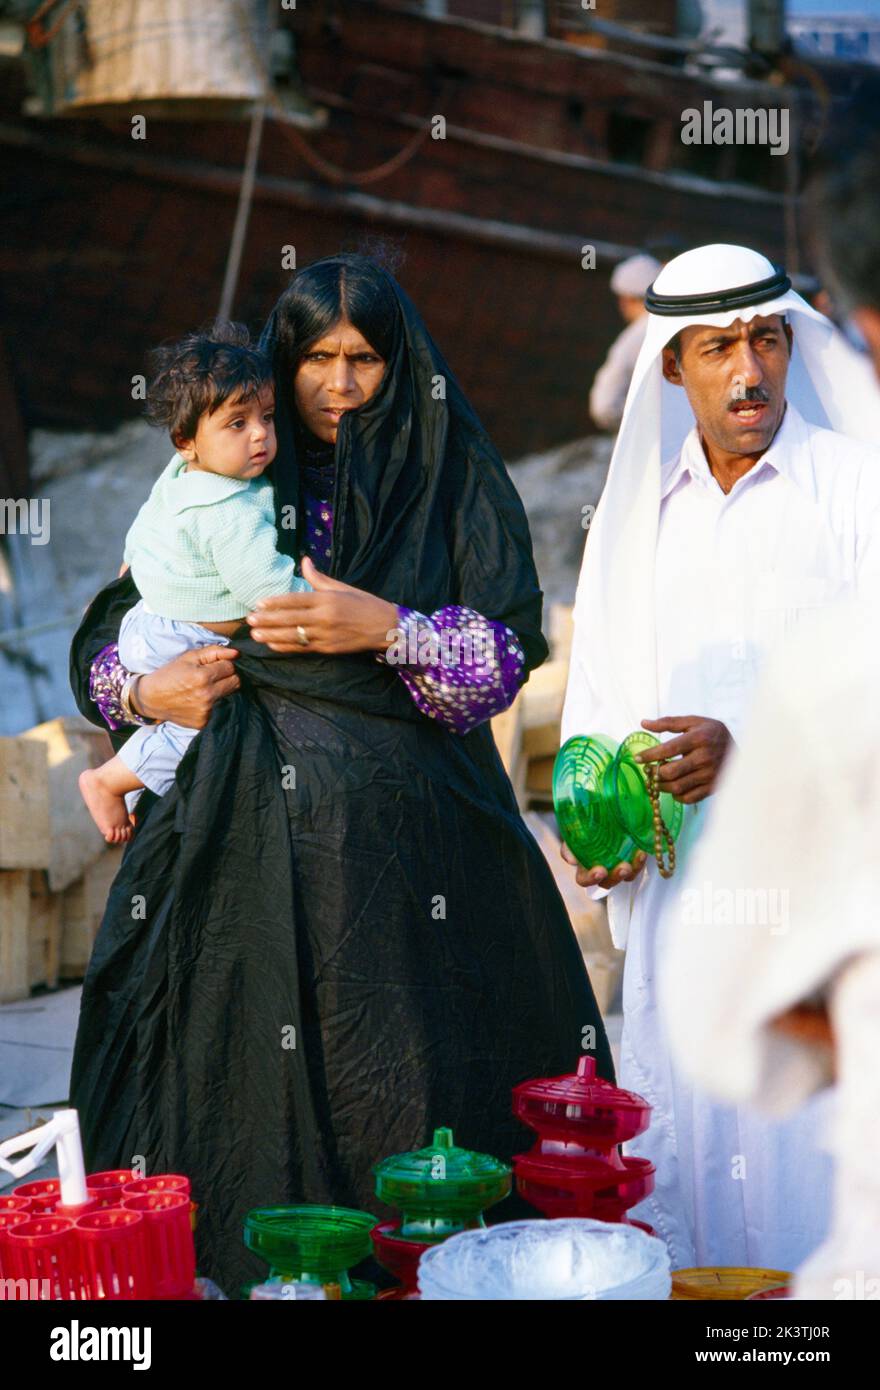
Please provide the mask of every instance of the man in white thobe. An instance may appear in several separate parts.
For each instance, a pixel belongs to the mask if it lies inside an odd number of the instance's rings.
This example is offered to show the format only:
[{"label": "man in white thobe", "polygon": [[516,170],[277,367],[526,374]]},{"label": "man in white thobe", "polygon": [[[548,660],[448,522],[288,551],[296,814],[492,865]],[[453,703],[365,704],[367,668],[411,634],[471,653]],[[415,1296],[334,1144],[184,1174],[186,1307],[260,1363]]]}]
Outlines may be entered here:
[{"label": "man in white thobe", "polygon": [[656,1163],[656,1190],[636,1211],[669,1245],[673,1267],[724,1265],[793,1269],[821,1241],[827,1225],[831,1162],[817,1145],[812,1111],[777,1125],[745,1109],[717,1105],[695,1088],[671,1059],[658,1010],[657,973],[667,923],[678,910],[681,877],[729,748],[743,730],[760,667],[785,633],[807,615],[871,587],[880,575],[880,454],[837,430],[873,432],[880,424],[876,402],[852,393],[852,380],[839,380],[830,324],[796,295],[783,271],[746,247],[710,246],[677,257],[663,270],[647,296],[650,324],[632,383],[606,486],[586,547],[575,609],[575,635],[562,738],[598,732],[618,740],[641,726],[665,736],[659,782],[687,807],[678,845],[679,873],[665,881],[642,855],[632,865],[580,867],[577,878],[595,896],[607,891],[611,929],[617,946],[626,946],[620,1084],[645,1096],[653,1107],[651,1128],[631,1148]]},{"label": "man in white thobe", "polygon": [[[659,974],[661,1010],[672,1051],[694,1082],[729,1104],[752,1104],[776,1116],[792,1113],[811,1096],[834,1086],[826,1143],[834,1157],[833,1216],[826,1240],[795,1273],[792,1296],[803,1299],[880,1300],[880,918],[876,909],[880,893],[880,726],[877,715],[880,663],[877,637],[880,615],[875,605],[857,603],[836,609],[799,629],[767,663],[744,737],[724,770],[710,818],[682,885],[679,919],[670,923]],[[810,201],[826,276],[870,348],[876,377],[880,382],[880,137],[851,140],[847,157],[829,164]],[[707,930],[691,899],[705,898],[708,884],[716,901],[747,888],[758,908],[745,923],[734,914]]]}]

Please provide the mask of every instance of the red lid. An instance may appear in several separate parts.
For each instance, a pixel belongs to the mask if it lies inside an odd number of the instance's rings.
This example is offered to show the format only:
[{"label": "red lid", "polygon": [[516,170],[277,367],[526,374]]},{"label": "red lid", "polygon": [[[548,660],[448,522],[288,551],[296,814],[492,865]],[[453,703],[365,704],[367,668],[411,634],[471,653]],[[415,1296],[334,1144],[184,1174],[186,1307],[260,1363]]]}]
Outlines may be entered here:
[{"label": "red lid", "polygon": [[618,1143],[643,1131],[648,1124],[652,1107],[642,1096],[618,1087],[596,1075],[596,1059],[584,1054],[579,1060],[576,1073],[550,1078],[539,1078],[521,1083],[513,1088],[514,1112],[524,1123],[538,1132],[576,1132],[582,1140],[585,1132],[603,1143]]}]

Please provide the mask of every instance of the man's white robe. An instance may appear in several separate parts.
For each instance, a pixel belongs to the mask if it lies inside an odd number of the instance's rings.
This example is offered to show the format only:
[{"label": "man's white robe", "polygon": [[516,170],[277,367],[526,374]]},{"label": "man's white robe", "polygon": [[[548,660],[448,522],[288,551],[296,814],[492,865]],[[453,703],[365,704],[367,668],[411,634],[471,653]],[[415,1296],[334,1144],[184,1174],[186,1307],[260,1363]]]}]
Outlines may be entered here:
[{"label": "man's white robe", "polygon": [[[745,724],[757,679],[767,655],[800,620],[827,605],[872,589],[880,574],[880,453],[854,440],[807,423],[790,402],[775,440],[760,461],[725,495],[710,472],[695,428],[662,471],[653,601],[656,626],[657,709],[644,709],[640,717],[699,715],[722,720],[736,739]],[[656,1163],[656,1190],[633,1214],[650,1222],[669,1245],[673,1267],[727,1265],[795,1269],[823,1238],[827,1226],[831,1162],[818,1146],[817,1118],[811,1106],[789,1122],[771,1123],[751,1110],[721,1107],[696,1091],[671,1062],[658,1011],[657,967],[671,904],[678,913],[683,872],[664,882],[651,861],[635,887],[612,890],[631,902],[624,979],[624,1026],[619,1083],[646,1097],[654,1108],[650,1130],[629,1147]],[[608,705],[595,692],[603,674],[591,667],[589,628],[575,646],[569,689],[578,695],[567,702],[562,737],[591,732],[623,735]],[[711,806],[711,799],[686,809],[678,850],[681,868]],[[780,814],[784,814],[785,786],[779,788]]]}]

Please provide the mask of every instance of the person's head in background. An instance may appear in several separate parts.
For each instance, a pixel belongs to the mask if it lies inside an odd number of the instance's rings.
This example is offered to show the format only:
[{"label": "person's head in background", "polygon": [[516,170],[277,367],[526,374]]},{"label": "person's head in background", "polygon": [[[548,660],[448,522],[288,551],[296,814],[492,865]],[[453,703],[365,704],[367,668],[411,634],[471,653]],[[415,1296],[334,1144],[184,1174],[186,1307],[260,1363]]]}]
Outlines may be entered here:
[{"label": "person's head in background", "polygon": [[852,322],[869,350],[880,381],[880,117],[870,111],[867,125],[861,115],[836,133],[823,150],[807,196],[813,220],[811,230],[815,257],[822,277],[830,286],[835,304]]},{"label": "person's head in background", "polygon": [[640,254],[628,258],[618,263],[611,276],[610,285],[611,291],[617,298],[620,313],[627,323],[632,323],[646,313],[644,302],[644,295],[662,268],[661,263],[653,257],[645,254]]}]

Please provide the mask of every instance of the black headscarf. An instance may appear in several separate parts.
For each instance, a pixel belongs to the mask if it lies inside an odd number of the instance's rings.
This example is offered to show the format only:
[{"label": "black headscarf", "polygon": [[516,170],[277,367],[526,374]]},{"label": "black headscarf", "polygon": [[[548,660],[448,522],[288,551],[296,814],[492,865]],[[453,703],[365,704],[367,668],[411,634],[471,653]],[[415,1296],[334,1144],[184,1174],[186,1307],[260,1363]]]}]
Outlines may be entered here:
[{"label": "black headscarf", "polygon": [[[529,670],[545,660],[548,648],[541,632],[542,602],[524,508],[500,456],[486,434],[411,301],[392,275],[369,262],[373,273],[384,278],[398,305],[392,348],[380,387],[366,403],[340,417],[337,441],[331,576],[393,602],[428,613],[445,604],[461,604],[512,628],[522,644]],[[280,343],[279,320],[296,280],[272,310],[260,343],[272,358],[275,375],[278,452],[273,467],[280,548],[287,553],[303,553],[303,517],[299,485],[298,432],[294,415],[292,371]],[[364,257],[342,254],[320,263],[363,269]],[[298,531],[284,525],[284,509],[293,506]]]}]

